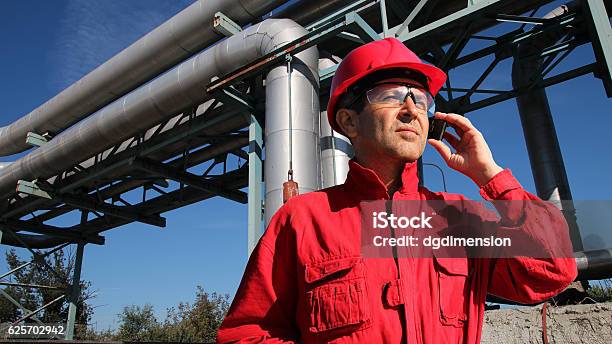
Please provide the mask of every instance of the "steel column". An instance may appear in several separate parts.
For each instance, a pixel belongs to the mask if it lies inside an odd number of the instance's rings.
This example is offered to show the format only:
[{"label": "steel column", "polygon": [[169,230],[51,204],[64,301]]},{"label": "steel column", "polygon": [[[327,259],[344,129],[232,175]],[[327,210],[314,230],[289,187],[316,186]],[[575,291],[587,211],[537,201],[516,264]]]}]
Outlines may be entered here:
[{"label": "steel column", "polygon": [[562,38],[563,32],[554,32],[542,37],[536,44],[519,45],[518,50],[514,57],[514,61],[512,69],[512,80],[514,89],[519,91],[516,99],[534,180],[538,196],[542,199],[553,202],[563,213],[568,224],[574,252],[583,250],[582,242],[577,222],[570,188],[562,155],[545,89],[540,87],[533,87],[533,81],[532,76],[541,74],[542,59],[534,59],[526,57],[542,51]]},{"label": "steel column", "polygon": [[[76,317],[78,299],[80,294],[80,281],[82,261],[85,243],[77,243],[77,251],[75,259],[75,264],[74,268],[72,285],[70,291],[69,305],[66,335],[65,340],[73,340]],[[87,213],[88,212],[84,211],[82,213],[82,222],[84,217],[86,223]]]},{"label": "steel column", "polygon": [[262,153],[263,141],[263,133],[261,125],[255,115],[250,114],[249,137],[249,156],[248,209],[248,231],[247,235],[248,245],[248,253],[249,257],[255,247],[262,234],[262,222],[263,218],[262,203],[263,175]]}]

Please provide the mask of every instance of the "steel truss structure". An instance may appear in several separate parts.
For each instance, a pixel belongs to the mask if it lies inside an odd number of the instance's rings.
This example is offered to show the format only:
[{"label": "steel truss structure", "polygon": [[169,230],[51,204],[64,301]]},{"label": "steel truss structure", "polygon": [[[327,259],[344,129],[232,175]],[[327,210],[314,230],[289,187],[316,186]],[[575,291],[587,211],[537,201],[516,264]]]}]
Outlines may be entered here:
[{"label": "steel truss structure", "polygon": [[[574,10],[549,20],[535,16],[539,8],[552,1],[468,0],[464,1],[414,0],[340,1],[344,7],[335,8],[323,17],[295,19],[307,28],[308,34],[230,73],[202,86],[202,92],[214,93],[214,100],[189,108],[158,125],[96,155],[92,164],[86,168],[78,164],[58,175],[52,184],[42,179],[19,181],[14,195],[1,205],[0,223],[3,243],[27,248],[36,259],[72,244],[78,245],[73,286],[62,286],[71,304],[67,339],[72,339],[83,249],[86,244],[104,245],[104,231],[134,222],[166,227],[162,213],[217,196],[248,205],[248,231],[249,253],[262,233],[263,131],[265,127],[263,112],[264,75],[270,67],[285,63],[292,55],[316,45],[331,56],[343,56],[357,45],[385,37],[397,37],[424,59],[448,72],[480,59],[491,60],[474,83],[468,88],[455,87],[450,79],[435,100],[442,111],[464,114],[583,75],[592,74],[601,80],[608,96],[612,97],[612,36],[608,14],[612,8],[609,1],[595,0],[578,1]],[[516,56],[520,46],[528,45],[551,33],[559,34],[560,39],[532,54],[520,58],[542,60],[541,68],[529,78],[529,83],[509,90],[483,89],[482,85],[500,62]],[[557,72],[558,66],[577,46],[591,44],[597,58],[571,70]],[[214,21],[216,29],[226,35],[236,34],[241,28],[220,12]],[[330,81],[335,71],[335,66],[320,71],[320,103],[326,105]],[[72,226],[60,228],[46,223],[74,211],[81,211],[81,220]],[[16,234],[29,233],[53,237],[52,241],[25,244]],[[480,33],[506,22],[517,23],[513,29],[500,28],[494,37]],[[490,44],[469,53],[464,53],[465,46],[476,40]],[[275,15],[292,15],[299,6],[309,6],[300,2]],[[44,136],[31,135],[30,141],[43,146],[46,140]],[[35,320],[39,310],[25,310],[27,317]],[[188,171],[199,166],[208,166],[202,174]],[[46,253],[40,253],[36,248],[55,247]],[[212,175],[213,169],[222,169],[221,173]],[[5,278],[15,271],[9,271],[0,277]],[[15,285],[8,281],[0,281],[3,285]],[[235,163],[237,168],[229,169]]]}]

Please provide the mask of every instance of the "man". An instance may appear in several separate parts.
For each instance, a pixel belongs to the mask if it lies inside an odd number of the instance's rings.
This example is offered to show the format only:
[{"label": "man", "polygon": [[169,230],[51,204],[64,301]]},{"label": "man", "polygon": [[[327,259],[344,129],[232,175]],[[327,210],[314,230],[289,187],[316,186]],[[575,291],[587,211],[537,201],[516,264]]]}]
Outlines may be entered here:
[{"label": "man", "polygon": [[[328,112],[331,126],[351,140],[355,152],[345,184],[292,198],[276,213],[251,256],[241,283],[230,309],[218,333],[218,342],[317,343],[479,343],[486,293],[523,303],[532,303],[544,300],[563,290],[577,276],[574,258],[555,258],[539,259],[522,257],[498,259],[434,258],[422,259],[398,258],[365,258],[361,256],[360,202],[367,200],[465,200],[462,195],[432,192],[418,185],[416,160],[422,155],[427,141],[437,150],[449,166],[471,178],[486,200],[541,200],[523,189],[510,172],[497,165],[481,133],[463,116],[436,112],[435,117],[446,121],[458,134],[445,133],[444,137],[455,152],[442,141],[427,139],[429,124],[427,113],[433,108],[433,97],[445,82],[446,76],[441,70],[423,63],[397,39],[388,38],[361,46],[347,55],[338,68],[332,83]],[[567,226],[559,216],[552,215],[537,222],[523,219],[523,209],[514,212],[500,211],[505,225],[527,233],[538,242],[542,228],[558,228],[559,245],[568,245]]]}]

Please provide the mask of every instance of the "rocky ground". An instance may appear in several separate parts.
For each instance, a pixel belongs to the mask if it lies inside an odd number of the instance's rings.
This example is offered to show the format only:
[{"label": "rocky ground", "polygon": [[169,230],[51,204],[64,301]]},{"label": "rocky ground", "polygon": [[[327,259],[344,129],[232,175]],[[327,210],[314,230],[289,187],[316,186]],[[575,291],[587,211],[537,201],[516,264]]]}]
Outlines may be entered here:
[{"label": "rocky ground", "polygon": [[[595,304],[562,306],[556,307],[548,305],[547,328],[548,343],[562,344],[569,343],[612,344],[612,302]],[[533,343],[543,343],[542,332],[542,317],[541,313],[542,305],[531,307],[521,307],[513,309],[503,309],[486,311],[481,343],[491,344],[504,343],[514,344]]]}]

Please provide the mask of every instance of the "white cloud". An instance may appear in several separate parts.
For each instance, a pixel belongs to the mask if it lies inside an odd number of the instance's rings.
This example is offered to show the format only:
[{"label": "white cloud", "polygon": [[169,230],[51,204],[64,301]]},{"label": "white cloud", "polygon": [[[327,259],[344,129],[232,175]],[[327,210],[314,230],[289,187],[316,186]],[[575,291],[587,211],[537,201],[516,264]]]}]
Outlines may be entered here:
[{"label": "white cloud", "polygon": [[63,89],[67,87],[159,25],[190,4],[194,0],[162,1],[140,0],[123,1],[109,0],[102,1],[96,0],[69,0],[64,12],[64,16],[61,21],[58,38],[55,44],[55,50],[50,53],[52,64],[55,69],[52,80],[53,86]]}]

